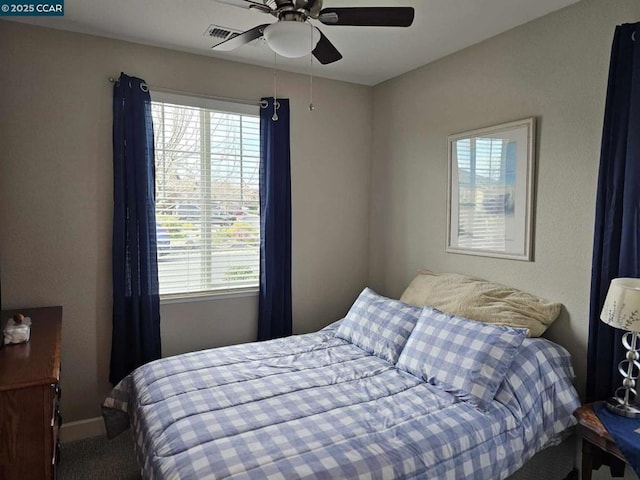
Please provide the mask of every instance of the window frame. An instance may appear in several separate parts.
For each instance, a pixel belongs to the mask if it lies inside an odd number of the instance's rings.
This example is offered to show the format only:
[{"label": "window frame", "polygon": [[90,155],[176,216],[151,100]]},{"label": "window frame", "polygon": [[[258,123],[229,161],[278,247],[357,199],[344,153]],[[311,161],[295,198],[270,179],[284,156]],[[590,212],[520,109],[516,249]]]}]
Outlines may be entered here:
[{"label": "window frame", "polygon": [[[150,90],[151,103],[157,102],[195,108],[199,108],[232,114],[253,116],[259,118],[260,114],[260,104],[256,103],[243,103],[223,100],[195,94],[185,94],[161,91]],[[191,292],[160,293],[160,304],[168,304],[207,301],[224,298],[256,297],[259,292],[259,277],[258,284],[249,286],[240,286]],[[158,216],[157,208],[154,204],[155,211]],[[259,222],[259,234],[261,235]],[[154,182],[156,189],[158,185]]]},{"label": "window frame", "polygon": [[[536,133],[534,117],[452,135],[448,137],[448,172],[446,214],[446,237],[445,252],[451,253],[491,257],[524,261],[533,261],[533,227],[535,192],[535,143]],[[471,246],[460,246],[455,236],[459,235],[458,230],[460,215],[460,205],[459,201],[460,181],[458,174],[457,158],[454,158],[456,151],[456,143],[463,140],[481,138],[502,139],[514,137],[524,139],[521,145],[519,141],[516,148],[516,168],[513,182],[511,186],[515,185],[515,196],[516,208],[514,213],[515,229],[517,233],[517,251],[509,250],[475,248]],[[503,181],[503,186],[508,185]]]}]

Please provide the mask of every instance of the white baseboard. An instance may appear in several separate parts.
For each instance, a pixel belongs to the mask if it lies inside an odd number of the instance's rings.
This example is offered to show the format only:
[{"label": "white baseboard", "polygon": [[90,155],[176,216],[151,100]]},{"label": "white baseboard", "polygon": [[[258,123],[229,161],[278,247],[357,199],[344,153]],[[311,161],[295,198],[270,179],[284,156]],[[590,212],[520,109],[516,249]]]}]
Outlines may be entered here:
[{"label": "white baseboard", "polygon": [[60,437],[61,443],[65,443],[106,434],[102,416],[73,422],[63,423],[60,430]]}]

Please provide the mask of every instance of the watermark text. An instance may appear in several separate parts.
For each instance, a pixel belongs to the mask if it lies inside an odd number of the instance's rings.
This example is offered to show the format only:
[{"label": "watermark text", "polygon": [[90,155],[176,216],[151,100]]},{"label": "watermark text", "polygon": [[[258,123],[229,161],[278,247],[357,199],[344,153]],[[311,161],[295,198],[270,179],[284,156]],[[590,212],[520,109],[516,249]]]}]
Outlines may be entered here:
[{"label": "watermark text", "polygon": [[64,0],[48,0],[44,1],[40,0],[23,0],[19,2],[3,0],[0,0],[0,16],[64,16]]}]

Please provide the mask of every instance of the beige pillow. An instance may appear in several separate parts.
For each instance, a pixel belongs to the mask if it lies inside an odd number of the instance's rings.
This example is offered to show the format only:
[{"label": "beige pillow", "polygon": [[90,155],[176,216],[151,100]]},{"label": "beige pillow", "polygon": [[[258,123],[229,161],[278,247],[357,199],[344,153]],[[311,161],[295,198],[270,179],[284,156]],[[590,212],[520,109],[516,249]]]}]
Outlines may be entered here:
[{"label": "beige pillow", "polygon": [[539,337],[558,316],[561,309],[561,304],[548,301],[516,289],[492,283],[485,280],[464,275],[451,273],[440,274],[423,270],[410,284],[399,299],[404,302],[416,306],[428,305],[447,313],[482,322],[528,329],[528,337]]}]

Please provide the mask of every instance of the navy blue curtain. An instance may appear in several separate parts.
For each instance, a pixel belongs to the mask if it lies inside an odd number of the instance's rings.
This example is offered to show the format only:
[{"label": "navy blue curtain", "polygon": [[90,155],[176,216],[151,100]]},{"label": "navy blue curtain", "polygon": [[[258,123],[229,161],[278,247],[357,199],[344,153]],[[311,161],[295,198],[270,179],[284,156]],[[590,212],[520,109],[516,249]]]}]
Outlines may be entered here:
[{"label": "navy blue curtain", "polygon": [[159,298],[154,196],[155,190],[154,143],[150,95],[143,80],[122,74],[114,86],[113,107],[113,161],[114,183],[113,244],[113,328],[109,382],[115,384],[137,367],[161,356]]},{"label": "navy blue curtain", "polygon": [[592,269],[589,336],[587,366],[587,401],[601,400],[611,396],[622,380],[617,368],[625,353],[621,340],[622,331],[604,324],[599,317],[611,279],[618,277],[640,277],[640,41],[640,23],[617,26],[612,48],[604,123],[598,184]]},{"label": "navy blue curtain", "polygon": [[277,120],[274,114],[274,98],[265,98],[266,107],[261,108],[260,125],[261,156],[260,161],[260,206],[261,228],[260,251],[260,286],[258,328],[258,340],[264,340],[286,336],[292,333],[291,257],[291,186],[290,163],[290,120],[288,99],[277,99]]}]

